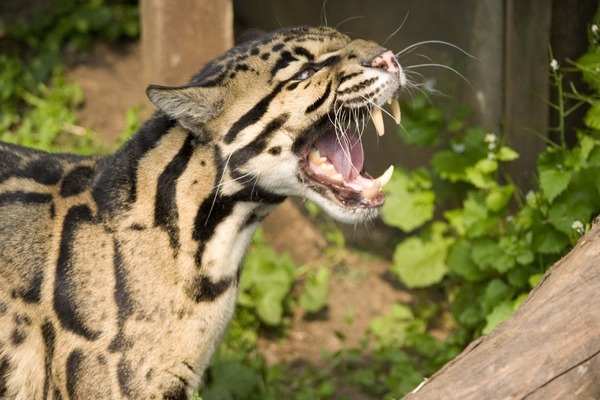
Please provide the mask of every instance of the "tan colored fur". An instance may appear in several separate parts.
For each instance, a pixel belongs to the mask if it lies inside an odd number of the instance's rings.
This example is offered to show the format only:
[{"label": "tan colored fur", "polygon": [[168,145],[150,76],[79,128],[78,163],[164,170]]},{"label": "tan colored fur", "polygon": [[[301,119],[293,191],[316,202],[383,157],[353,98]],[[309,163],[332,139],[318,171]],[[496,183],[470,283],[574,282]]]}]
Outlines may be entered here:
[{"label": "tan colored fur", "polygon": [[[336,94],[353,82],[339,83],[340,76],[366,69],[357,61],[373,59],[384,50],[372,42],[355,41],[329,28],[305,28],[278,32],[263,40],[244,45],[211,63],[184,88],[149,87],[148,95],[160,110],[117,154],[106,158],[53,155],[0,144],[0,399],[160,399],[183,399],[191,397],[233,313],[242,258],[258,224],[288,194],[310,197],[341,220],[356,221],[374,216],[378,210],[340,205],[314,190],[298,175],[300,141],[315,134],[312,127],[324,123],[336,99]],[[296,84],[293,78],[308,61],[316,63],[334,59],[338,61],[310,79]],[[287,51],[297,53],[281,69]],[[309,53],[315,60],[304,60],[301,52]]]}]

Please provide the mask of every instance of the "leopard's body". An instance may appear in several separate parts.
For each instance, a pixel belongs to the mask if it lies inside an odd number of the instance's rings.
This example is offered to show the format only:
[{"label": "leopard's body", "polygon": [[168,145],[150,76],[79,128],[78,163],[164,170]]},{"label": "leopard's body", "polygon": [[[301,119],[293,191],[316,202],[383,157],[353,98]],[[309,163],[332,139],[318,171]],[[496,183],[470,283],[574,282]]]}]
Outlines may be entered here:
[{"label": "leopard's body", "polygon": [[[106,158],[51,154],[0,143],[0,399],[187,399],[192,395],[232,315],[236,299],[241,261],[253,234],[262,219],[287,196],[296,195],[312,199],[339,220],[356,222],[376,215],[383,198],[376,181],[351,169],[362,169],[362,150],[356,136],[340,128],[336,115],[346,113],[360,119],[370,105],[380,105],[394,97],[403,80],[402,70],[390,53],[372,42],[351,39],[330,28],[301,28],[285,29],[236,47],[208,65],[183,88],[148,87],[148,95],[159,110],[120,150]],[[341,177],[325,174],[311,159],[317,148]]]}]

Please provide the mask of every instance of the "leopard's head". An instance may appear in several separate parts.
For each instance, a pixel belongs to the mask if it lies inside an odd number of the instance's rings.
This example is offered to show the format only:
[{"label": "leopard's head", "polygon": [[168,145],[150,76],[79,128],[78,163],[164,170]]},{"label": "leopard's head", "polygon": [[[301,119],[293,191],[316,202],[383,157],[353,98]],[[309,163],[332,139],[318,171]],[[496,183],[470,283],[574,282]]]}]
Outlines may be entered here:
[{"label": "leopard's head", "polygon": [[402,70],[393,53],[373,42],[359,39],[354,40],[329,27],[299,27],[280,30],[234,47],[222,56],[206,65],[186,86],[173,88],[150,86],[147,92],[152,102],[163,112],[197,135],[200,142],[214,144],[222,164],[218,178],[223,192],[236,192],[246,185],[280,196],[301,196],[312,200],[339,221],[356,222],[376,216],[386,198],[381,191],[391,176],[391,168],[375,180],[363,171],[364,155],[360,135],[371,117],[379,133],[383,135],[382,106],[390,102],[392,116],[399,121],[400,113],[396,96],[406,80]]}]

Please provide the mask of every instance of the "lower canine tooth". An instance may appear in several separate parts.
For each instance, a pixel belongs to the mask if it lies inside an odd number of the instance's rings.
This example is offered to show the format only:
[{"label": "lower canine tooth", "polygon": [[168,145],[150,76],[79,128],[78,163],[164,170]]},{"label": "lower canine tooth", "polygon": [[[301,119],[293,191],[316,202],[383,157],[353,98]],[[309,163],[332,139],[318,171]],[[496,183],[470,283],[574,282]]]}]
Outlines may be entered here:
[{"label": "lower canine tooth", "polygon": [[397,124],[400,124],[401,120],[401,111],[398,100],[399,99],[395,98],[390,101],[391,109],[391,113],[394,119]]},{"label": "lower canine tooth", "polygon": [[378,194],[380,192],[381,186],[381,182],[378,180],[376,180],[374,186],[369,188],[363,188],[362,191],[364,197],[369,200],[373,200]]},{"label": "lower canine tooth", "polygon": [[374,107],[371,112],[371,117],[374,124],[377,132],[379,136],[383,136],[385,132],[385,130],[382,113],[381,109],[377,107]]},{"label": "lower canine tooth", "polygon": [[391,178],[395,167],[391,166],[376,180],[380,182],[381,188],[383,188],[387,185]]}]

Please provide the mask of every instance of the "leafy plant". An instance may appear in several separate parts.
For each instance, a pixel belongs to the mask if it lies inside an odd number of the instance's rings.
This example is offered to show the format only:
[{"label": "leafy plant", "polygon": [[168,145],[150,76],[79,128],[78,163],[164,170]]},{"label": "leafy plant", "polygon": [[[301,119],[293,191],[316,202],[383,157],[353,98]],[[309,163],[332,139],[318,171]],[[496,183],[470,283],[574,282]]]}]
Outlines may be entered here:
[{"label": "leafy plant", "polygon": [[[479,335],[488,333],[499,323],[512,314],[549,266],[569,251],[580,236],[588,230],[593,217],[600,212],[600,87],[600,51],[597,26],[593,25],[593,41],[589,51],[574,64],[574,69],[581,72],[594,91],[590,96],[574,91],[563,93],[563,77],[568,69],[560,69],[555,61],[550,65],[550,78],[559,91],[559,102],[550,105],[561,115],[559,125],[551,130],[558,132],[559,142],[550,141],[537,162],[537,181],[534,189],[523,195],[503,168],[504,164],[517,158],[518,154],[493,133],[464,126],[461,118],[450,119],[421,100],[405,105],[405,126],[411,125],[411,138],[401,130],[400,135],[412,145],[429,145],[435,143],[430,131],[441,127],[453,137],[435,152],[430,167],[413,171],[397,168],[389,185],[388,201],[384,207],[383,215],[385,222],[411,235],[397,245],[391,270],[408,288],[438,287],[444,292],[456,322],[455,337],[461,337],[464,345]],[[577,141],[573,147],[567,147],[563,119],[585,102],[589,105],[584,128],[577,132]],[[566,110],[565,97],[575,99],[575,105]]]}]

